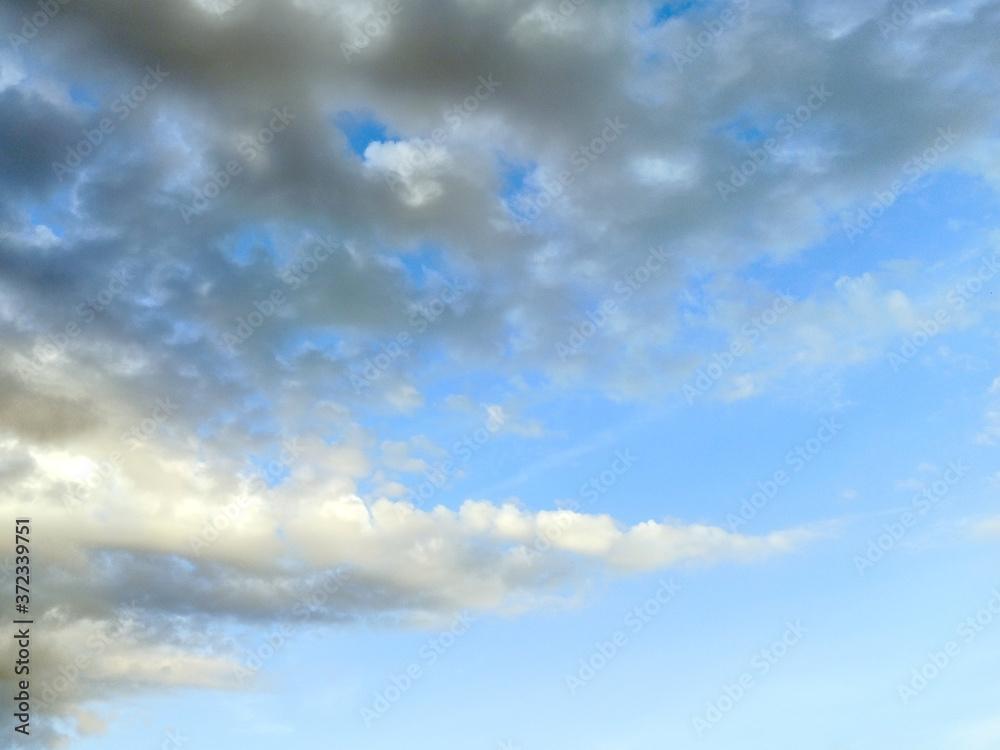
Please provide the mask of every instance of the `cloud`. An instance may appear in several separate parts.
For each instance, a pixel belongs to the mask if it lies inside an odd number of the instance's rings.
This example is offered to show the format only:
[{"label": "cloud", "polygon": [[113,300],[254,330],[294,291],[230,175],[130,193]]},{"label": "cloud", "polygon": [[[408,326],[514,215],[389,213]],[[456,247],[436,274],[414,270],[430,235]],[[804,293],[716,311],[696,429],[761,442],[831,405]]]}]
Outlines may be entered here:
[{"label": "cloud", "polygon": [[[552,438],[532,399],[586,392],[621,400],[664,401],[710,363],[781,293],[794,299],[791,311],[752,343],[707,398],[753,399],[801,373],[827,377],[879,358],[939,305],[950,282],[938,268],[890,263],[842,271],[793,293],[763,269],[787,269],[831,240],[919,157],[945,127],[958,135],[911,187],[946,172],[996,184],[998,82],[997,5],[970,0],[919,14],[887,38],[879,27],[888,4],[758,1],[683,67],[674,58],[718,11],[699,5],[655,23],[649,3],[584,3],[562,19],[558,2],[442,2],[430,14],[409,3],[350,54],[372,11],[367,3],[244,0],[229,4],[108,0],[61,5],[56,18],[0,55],[0,446],[0,508],[30,510],[38,525],[39,611],[52,637],[37,655],[47,668],[115,625],[117,608],[134,597],[145,612],[53,706],[84,732],[99,732],[106,720],[79,707],[128,686],[228,686],[231,653],[190,634],[209,621],[254,626],[280,617],[331,570],[344,570],[345,584],[310,620],[335,625],[389,613],[417,619],[461,607],[512,613],[563,600],[588,578],[689,563],[744,562],[791,551],[813,537],[802,528],[753,537],[664,517],[626,527],[610,516],[527,509],[497,498],[417,510],[405,504],[404,476],[435,460],[435,442],[378,428],[401,418],[459,420],[488,407],[505,418],[498,440]],[[743,187],[723,201],[717,187],[819,85],[833,93]],[[360,150],[337,125],[343,112],[367,112],[378,126]],[[35,0],[13,0],[0,9],[5,25],[20,32]],[[382,355],[389,362],[365,389],[351,381]],[[989,305],[982,296],[954,320],[966,327]],[[162,422],[150,417],[164,399],[177,406]],[[584,342],[563,358],[559,348],[575,334]],[[113,275],[124,270],[131,280],[111,295]],[[646,264],[654,247],[665,253],[654,274]],[[443,301],[449,284],[464,289],[460,301]],[[155,88],[144,83],[151,69],[165,71]],[[486,99],[483,78],[500,84]],[[464,389],[478,378],[486,394]]]},{"label": "cloud", "polygon": [[[349,489],[367,467],[361,455],[333,447],[325,465],[314,444],[301,446],[302,469],[263,493],[248,488],[252,503],[239,502],[242,492],[220,491],[226,479],[220,471],[160,446],[150,463],[127,462],[77,508],[64,506],[66,463],[51,448],[30,448],[36,469],[4,488],[0,508],[12,516],[30,495],[32,524],[33,615],[45,642],[32,651],[32,668],[46,678],[35,687],[44,702],[34,708],[48,733],[54,732],[53,717],[77,716],[82,728],[99,729],[103,718],[80,713],[87,702],[135,691],[179,686],[226,689],[247,687],[234,676],[242,658],[204,623],[218,622],[261,629],[277,621],[312,627],[372,622],[387,615],[412,625],[438,621],[459,610],[507,614],[574,601],[594,576],[629,574],[688,563],[746,562],[791,552],[817,536],[805,528],[755,537],[668,520],[624,527],[612,518],[564,511],[528,511],[515,502],[466,501],[456,511],[440,506],[425,510],[383,498],[368,503]],[[3,681],[12,687],[13,639],[8,637],[0,649],[4,662]],[[338,582],[331,595],[318,599],[333,574]],[[166,470],[178,479],[164,482]],[[382,444],[391,453],[400,447]]]},{"label": "cloud", "polygon": [[972,528],[973,535],[984,538],[990,539],[1000,537],[1000,517],[995,517],[982,520],[976,523]]}]

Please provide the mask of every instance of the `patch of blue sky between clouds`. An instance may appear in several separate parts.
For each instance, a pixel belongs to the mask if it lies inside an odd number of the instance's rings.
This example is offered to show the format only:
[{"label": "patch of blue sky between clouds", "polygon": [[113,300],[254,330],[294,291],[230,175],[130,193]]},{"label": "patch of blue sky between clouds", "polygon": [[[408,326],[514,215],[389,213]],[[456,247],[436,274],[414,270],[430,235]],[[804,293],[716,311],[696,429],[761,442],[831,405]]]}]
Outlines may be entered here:
[{"label": "patch of blue sky between clouds", "polygon": [[[901,165],[900,173],[868,193],[860,204],[856,204],[840,216],[841,220],[856,223],[857,211],[867,208],[874,218],[873,226],[856,239],[855,244],[866,251],[857,256],[861,264],[879,247],[884,254],[895,253],[908,259],[929,262],[940,259],[942,249],[949,250],[955,247],[957,236],[983,236],[985,227],[1000,226],[1000,203],[995,192],[981,178],[972,177],[951,168],[924,174],[907,186],[908,176]],[[875,192],[885,192],[897,178],[904,183],[905,188],[881,216],[875,217],[870,207],[876,201]],[[835,242],[847,241],[844,231],[833,232],[829,240]]]},{"label": "patch of blue sky between clouds", "polygon": [[654,8],[654,12],[651,21],[651,26],[660,26],[675,18],[682,17],[692,10],[705,5],[705,2],[697,2],[697,0],[672,0]]},{"label": "patch of blue sky between clouds", "polygon": [[412,248],[383,248],[383,256],[385,260],[402,269],[408,281],[416,288],[432,293],[436,284],[443,280],[452,280],[453,274],[447,268],[449,262],[446,252],[439,246],[428,243],[422,243]]},{"label": "patch of blue sky between clouds", "polygon": [[102,96],[91,87],[78,83],[71,83],[68,89],[69,96],[72,103],[88,110],[95,112],[102,108]]},{"label": "patch of blue sky between clouds", "polygon": [[737,144],[749,146],[758,143],[767,136],[765,130],[770,117],[761,115],[756,116],[750,112],[746,111],[718,126],[718,131],[725,134]]},{"label": "patch of blue sky between clouds", "polygon": [[259,455],[251,455],[248,460],[252,469],[246,472],[247,476],[261,476],[265,481],[268,488],[272,489],[285,481],[292,473],[292,468],[281,461],[281,454],[280,449]]},{"label": "patch of blue sky between clouds", "polygon": [[524,200],[534,195],[538,190],[538,186],[534,183],[537,178],[539,166],[537,162],[532,160],[520,161],[509,155],[498,154],[498,174],[500,178],[499,196],[510,212],[523,221],[532,221],[525,212]]},{"label": "patch of blue sky between clouds", "polygon": [[[990,227],[1000,225],[1000,204],[995,193],[981,180],[951,170],[924,177],[913,189],[903,193],[853,245],[841,227],[843,219],[835,214],[828,215],[830,230],[822,240],[807,246],[794,258],[787,261],[765,256],[742,267],[738,275],[745,280],[756,282],[772,289],[786,291],[799,300],[833,290],[835,281],[840,277],[859,278],[866,273],[879,274],[886,272],[885,265],[900,260],[928,264],[940,262],[943,248],[952,256],[946,274],[960,273],[958,257],[966,252],[975,253],[977,246],[986,256],[992,252],[988,246]],[[867,201],[844,211],[842,216],[849,219],[861,208],[874,201],[870,191]],[[900,278],[896,283],[905,285],[907,280]]]},{"label": "patch of blue sky between clouds", "polygon": [[497,152],[498,172],[501,180],[500,197],[506,201],[524,191],[528,177],[537,169],[537,163],[531,160],[520,161],[510,155]]},{"label": "patch of blue sky between clouds", "polygon": [[398,141],[399,137],[391,134],[387,124],[378,120],[372,112],[361,110],[344,110],[334,114],[334,123],[347,140],[348,146],[353,153],[363,159],[366,149],[371,143],[382,142]]},{"label": "patch of blue sky between clouds", "polygon": [[241,266],[251,265],[258,261],[262,254],[276,263],[280,262],[271,228],[265,225],[253,224],[245,224],[224,240],[223,244],[225,255]]},{"label": "patch of blue sky between clouds", "polygon": [[50,232],[56,239],[61,240],[65,239],[66,231],[63,223],[69,210],[71,191],[67,188],[45,204],[35,204],[27,209],[28,218],[36,232],[40,230]]}]

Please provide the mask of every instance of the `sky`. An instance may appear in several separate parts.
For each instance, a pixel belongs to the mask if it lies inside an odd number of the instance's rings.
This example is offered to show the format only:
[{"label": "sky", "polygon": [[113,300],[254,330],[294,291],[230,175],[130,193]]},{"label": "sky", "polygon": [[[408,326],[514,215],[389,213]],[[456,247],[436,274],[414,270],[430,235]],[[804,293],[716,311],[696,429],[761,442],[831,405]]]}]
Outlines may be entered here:
[{"label": "sky", "polygon": [[[995,749],[1000,741],[1000,459],[1000,201],[1000,1],[584,0],[3,0],[0,18],[0,516],[10,525],[0,537],[2,744],[5,748],[393,750],[407,746],[494,750],[737,750]],[[17,644],[15,520],[29,518],[30,644]],[[30,651],[30,673],[15,673],[21,647]]]}]

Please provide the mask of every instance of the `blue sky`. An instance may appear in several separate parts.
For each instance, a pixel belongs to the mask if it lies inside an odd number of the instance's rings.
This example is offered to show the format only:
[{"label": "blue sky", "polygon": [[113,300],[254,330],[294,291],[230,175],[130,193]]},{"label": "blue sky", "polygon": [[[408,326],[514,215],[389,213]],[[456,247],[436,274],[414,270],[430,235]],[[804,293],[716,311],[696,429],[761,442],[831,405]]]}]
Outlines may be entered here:
[{"label": "blue sky", "polygon": [[[0,79],[0,504],[6,518],[32,518],[30,739],[5,707],[0,729],[15,748],[397,748],[406,743],[489,750],[704,748],[986,750],[1000,741],[995,675],[1000,659],[998,294],[1000,275],[997,4],[993,2],[550,2],[403,4],[356,2],[76,2],[49,12],[27,1],[4,5]],[[5,699],[15,693],[13,625],[5,625],[0,667]],[[0,574],[13,586],[13,547],[6,541]]]}]

